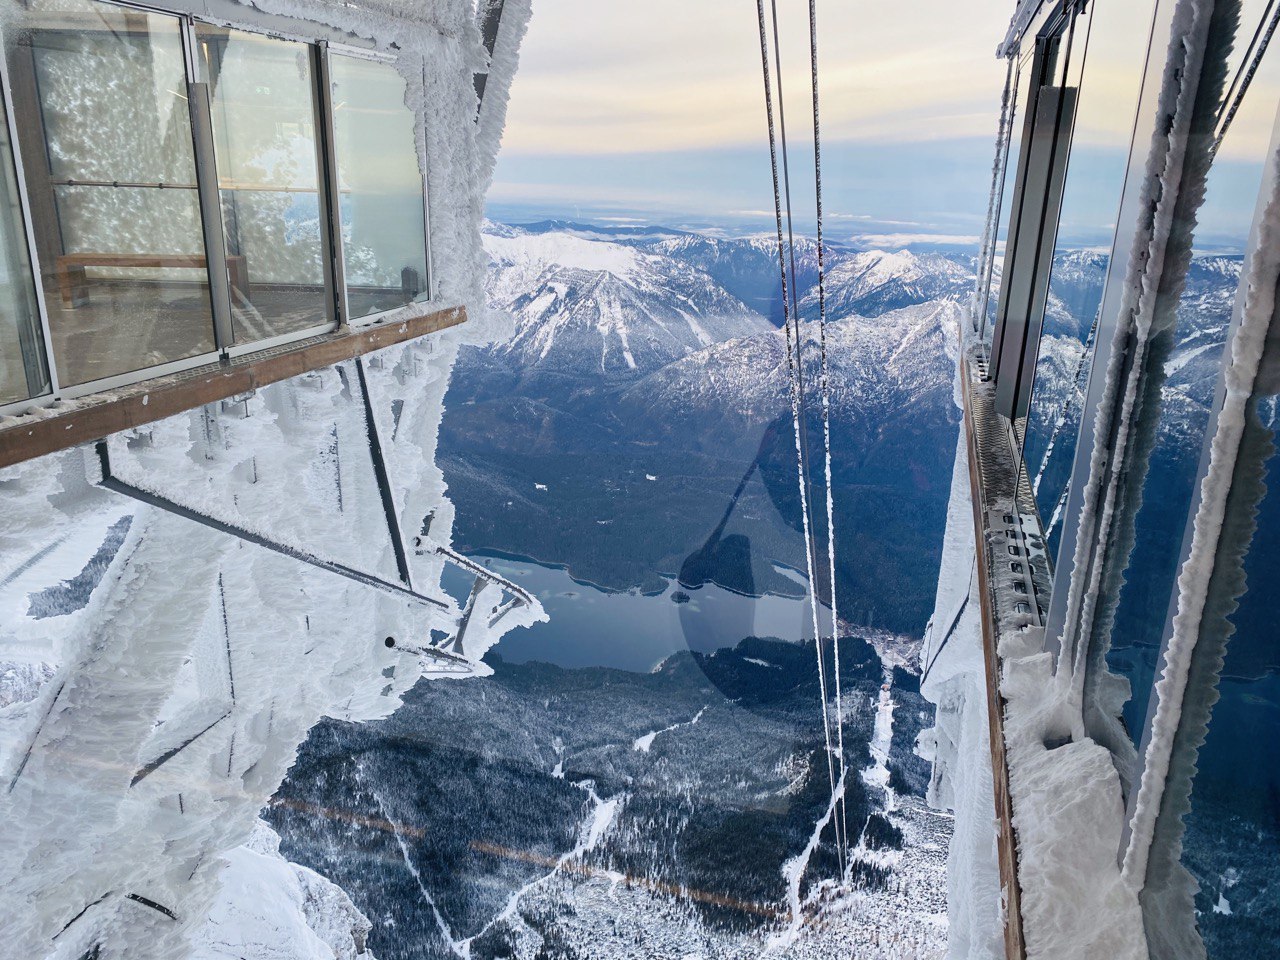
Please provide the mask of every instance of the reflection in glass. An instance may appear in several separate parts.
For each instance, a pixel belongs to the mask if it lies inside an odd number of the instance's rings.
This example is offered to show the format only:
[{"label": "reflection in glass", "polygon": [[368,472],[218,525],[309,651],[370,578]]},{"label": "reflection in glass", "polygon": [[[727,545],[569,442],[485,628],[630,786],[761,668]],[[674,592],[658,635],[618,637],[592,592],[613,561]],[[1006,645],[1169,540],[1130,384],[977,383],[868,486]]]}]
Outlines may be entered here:
[{"label": "reflection in glass", "polygon": [[312,64],[306,45],[198,24],[202,77],[210,86],[213,128],[237,343],[258,340],[317,326],[327,319],[322,259]]},{"label": "reflection in glass", "polygon": [[1280,464],[1276,443],[1280,356],[1273,339],[1245,413],[1245,422],[1215,566],[1192,660],[1173,749],[1170,773],[1157,822],[1143,896],[1147,914],[1161,919],[1147,928],[1154,956],[1227,958],[1275,955],[1280,948],[1280,901],[1273,895],[1274,873],[1280,858],[1280,770],[1273,747],[1280,730],[1280,648],[1274,627],[1280,614],[1274,587],[1280,580],[1280,499],[1275,493]]},{"label": "reflection in glass", "polygon": [[23,400],[45,393],[50,387],[39,315],[22,214],[4,101],[0,96],[0,404]]},{"label": "reflection in glass", "polygon": [[1080,425],[1081,406],[1108,266],[1114,219],[1123,189],[1141,76],[1127,67],[1143,58],[1154,3],[1105,4],[1092,10],[1088,34],[1089,80],[1079,83],[1081,90],[1072,137],[1073,145],[1062,206],[1038,353],[1023,455],[1035,494],[1051,558],[1056,560],[1062,529],[1062,513]]},{"label": "reflection in glass", "polygon": [[354,320],[428,298],[423,176],[418,161],[413,114],[405,104],[406,83],[392,64],[335,54],[331,59],[336,154],[341,194],[340,207],[349,316]]},{"label": "reflection in glass", "polygon": [[[1206,176],[1203,202],[1196,211],[1181,210],[1171,247],[1184,277],[1179,288],[1168,285],[1170,301],[1158,307],[1150,354],[1148,384],[1137,415],[1135,462],[1146,467],[1130,471],[1130,521],[1117,538],[1117,557],[1128,557],[1105,659],[1109,668],[1129,680],[1132,695],[1123,709],[1124,726],[1134,746],[1141,742],[1177,573],[1224,344],[1236,299],[1244,252],[1254,214],[1265,151],[1275,119],[1275,98],[1247,97]],[[1192,147],[1202,165],[1210,156],[1215,118],[1226,88],[1227,66],[1221,59],[1207,71]],[[1280,79],[1280,58],[1268,57],[1257,77],[1254,93]],[[1225,57],[1232,25],[1226,15],[1218,17],[1219,58]],[[1257,21],[1247,10],[1239,29],[1249,35]]]},{"label": "reflection in glass", "polygon": [[213,351],[214,335],[196,182],[185,67],[178,19],[96,3],[33,4],[22,13],[24,30],[10,32],[9,61],[15,99],[32,124],[32,136],[24,140],[24,164],[39,250],[55,358],[63,385],[77,384]]}]

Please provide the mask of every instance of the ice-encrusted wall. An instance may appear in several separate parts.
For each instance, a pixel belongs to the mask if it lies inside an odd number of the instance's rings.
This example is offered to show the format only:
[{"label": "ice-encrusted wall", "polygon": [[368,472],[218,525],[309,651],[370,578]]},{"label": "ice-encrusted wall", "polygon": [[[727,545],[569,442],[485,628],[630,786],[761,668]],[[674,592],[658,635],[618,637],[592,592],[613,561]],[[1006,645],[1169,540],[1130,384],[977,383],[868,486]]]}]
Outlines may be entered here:
[{"label": "ice-encrusted wall", "polygon": [[[167,958],[253,955],[364,957],[366,923],[336,887],[280,861],[256,816],[283,779],[310,727],[325,716],[364,721],[389,715],[412,684],[441,666],[404,648],[456,627],[457,605],[441,610],[373,590],[94,487],[94,452],[83,448],[0,471],[0,817],[7,826],[0,850],[0,927],[14,956]],[[483,307],[480,218],[507,93],[529,4],[508,2],[486,94],[486,127],[478,133],[473,73],[490,70],[470,2],[441,0],[391,5],[255,0],[257,10],[324,23],[398,53],[429,187],[432,252],[440,306],[465,305],[470,323],[366,358],[365,370],[403,527],[411,537],[430,519],[430,539],[447,544],[453,516],[435,454],[443,398],[458,346],[500,334],[503,320]],[[349,362],[111,439],[116,470],[130,482],[315,553],[394,578],[391,547],[371,469],[358,372]],[[417,588],[440,597],[440,559],[411,558]],[[495,634],[477,629],[467,635],[472,674]],[[528,606],[502,619],[503,630],[541,615]]]}]

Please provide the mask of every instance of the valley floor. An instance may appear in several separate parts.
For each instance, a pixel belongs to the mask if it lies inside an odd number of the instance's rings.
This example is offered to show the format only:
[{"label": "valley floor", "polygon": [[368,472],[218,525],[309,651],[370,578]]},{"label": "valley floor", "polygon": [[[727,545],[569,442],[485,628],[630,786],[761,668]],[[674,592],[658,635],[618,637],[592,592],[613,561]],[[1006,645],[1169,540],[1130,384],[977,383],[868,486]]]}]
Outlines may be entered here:
[{"label": "valley floor", "polygon": [[908,754],[924,708],[905,671],[885,668],[871,646],[851,638],[842,648],[851,864],[843,887],[828,820],[832,799],[821,752],[812,646],[752,639],[714,654],[677,654],[652,673],[495,662],[496,675],[486,680],[419,684],[400,713],[380,725],[319,727],[270,813],[288,856],[334,879],[373,922],[369,947],[382,960],[526,958],[530,960],[741,960],[762,955],[805,960],[846,957],[923,960],[943,957],[946,945],[946,854],[951,822],[924,807],[920,763]]}]

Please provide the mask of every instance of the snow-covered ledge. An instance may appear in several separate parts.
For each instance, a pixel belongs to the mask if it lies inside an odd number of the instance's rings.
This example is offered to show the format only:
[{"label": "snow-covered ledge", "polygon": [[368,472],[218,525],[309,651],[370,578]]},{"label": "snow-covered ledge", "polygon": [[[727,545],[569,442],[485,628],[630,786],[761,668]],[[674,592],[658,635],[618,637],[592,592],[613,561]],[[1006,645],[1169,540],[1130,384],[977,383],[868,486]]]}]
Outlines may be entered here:
[{"label": "snow-covered ledge", "polygon": [[991,385],[982,378],[982,346],[969,344],[958,367],[957,400],[965,410],[965,429],[959,439],[935,611],[922,653],[924,696],[937,705],[936,727],[922,735],[918,750],[935,764],[929,802],[956,815],[956,827],[949,856],[950,958],[1144,958],[1147,954],[1138,895],[1122,878],[1116,855],[1125,818],[1120,781],[1106,747],[1072,736],[1066,700],[1054,678],[1052,656],[1043,650],[1043,630],[1035,597],[1047,588],[1047,572],[1030,503],[1007,430],[991,410]]}]

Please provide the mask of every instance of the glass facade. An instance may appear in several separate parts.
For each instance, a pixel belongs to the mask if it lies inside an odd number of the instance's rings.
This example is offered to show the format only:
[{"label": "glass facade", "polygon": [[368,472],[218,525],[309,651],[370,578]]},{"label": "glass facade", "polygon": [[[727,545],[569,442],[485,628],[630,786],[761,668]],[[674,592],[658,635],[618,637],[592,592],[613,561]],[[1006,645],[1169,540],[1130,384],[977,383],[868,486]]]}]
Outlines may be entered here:
[{"label": "glass facade", "polygon": [[[1214,444],[1235,427],[1238,413],[1219,421],[1227,373],[1246,302],[1270,312],[1269,292],[1244,282],[1260,200],[1272,197],[1280,58],[1268,45],[1276,24],[1274,5],[1263,0],[1225,0],[1207,21],[1206,61],[1199,76],[1175,194],[1147,196],[1152,212],[1167,204],[1173,221],[1161,244],[1158,282],[1129,306],[1151,329],[1112,343],[1115,318],[1101,316],[1126,278],[1113,276],[1109,248],[1129,179],[1154,147],[1131,136],[1133,112],[1150,101],[1140,69],[1151,37],[1157,63],[1163,63],[1163,37],[1150,33],[1156,4],[1084,4],[1077,23],[1091,22],[1083,78],[1060,60],[1047,31],[1034,41],[1040,74],[1081,90],[1051,261],[1023,278],[1026,291],[1047,279],[1042,328],[1027,334],[1036,368],[1021,452],[1054,559],[1062,540],[1071,475],[1115,484],[1114,514],[1104,518],[1087,547],[1086,565],[1054,583],[1061,591],[1102,565],[1084,609],[1090,648],[1083,654],[1084,720],[1089,737],[1111,750],[1131,816],[1153,785],[1142,777],[1170,751],[1168,776],[1160,778],[1153,837],[1124,835],[1119,855],[1129,865],[1136,842],[1146,865],[1139,889],[1151,958],[1259,956],[1280,944],[1280,909],[1271,893],[1280,850],[1275,801],[1280,791],[1280,768],[1266,747],[1280,731],[1280,645],[1276,640],[1274,591],[1266,588],[1280,577],[1280,508],[1273,503],[1280,359],[1273,322],[1258,380],[1243,412],[1243,434],[1213,569],[1200,572],[1208,597],[1202,621],[1188,620],[1187,566],[1195,524],[1215,523],[1201,489]],[[1100,477],[1077,452],[1083,422],[1097,414],[1108,388],[1087,392],[1087,378],[1105,373],[1093,355],[1123,357],[1125,448],[1109,449]],[[1006,260],[1006,278],[1018,279],[1026,246],[1016,237],[1028,203],[1051,211],[1056,203],[1051,177],[1033,182],[1022,159],[1017,190],[1005,200],[1015,256]],[[1025,320],[1007,309],[1008,290],[996,318],[995,349]],[[1191,647],[1185,692],[1175,681],[1182,668],[1169,647],[1176,630]],[[1133,237],[1122,231],[1115,236],[1114,256],[1132,257]],[[1035,149],[1035,116],[1023,129],[1022,153]],[[1104,440],[1117,441],[1118,425],[1094,424]],[[1011,402],[1015,427],[1023,384]],[[1157,715],[1173,717],[1154,736]],[[1039,303],[1024,312],[1033,328]],[[1016,368],[1005,357],[996,377]]]},{"label": "glass facade", "polygon": [[1129,68],[1144,57],[1155,2],[1096,5],[1090,15],[1087,52],[1082,50],[1077,63],[1088,70],[1076,82],[1080,88],[1062,208],[1058,224],[1041,335],[1038,341],[1032,394],[1023,451],[1051,560],[1057,557],[1070,475],[1074,460],[1084,394],[1107,274],[1116,212],[1124,187],[1141,75]]},{"label": "glass facade", "polygon": [[353,320],[383,312],[429,296],[423,179],[417,156],[414,115],[405,103],[406,81],[392,64],[337,54],[331,58],[332,91],[345,274],[349,315]]},{"label": "glass facade", "polygon": [[[162,365],[173,371],[215,359],[219,352],[304,336],[336,323],[344,297],[356,321],[429,298],[425,189],[405,79],[391,62],[332,52],[329,47],[96,0],[35,0],[16,11],[5,28],[6,81],[23,122],[15,145],[22,163],[5,166],[5,360],[0,406],[50,393],[51,379],[72,396],[141,378],[144,370]],[[22,170],[38,271],[30,270],[15,171]],[[333,111],[321,107],[320,74],[327,61],[334,85]],[[35,272],[44,295],[42,319],[39,298],[23,288],[22,276]],[[43,371],[52,359],[56,378]]]},{"label": "glass facade", "polygon": [[33,278],[5,102],[0,97],[0,404],[23,400],[46,393],[50,387],[38,306]]},{"label": "glass facade", "polygon": [[237,344],[314,327],[325,322],[327,307],[321,244],[322,206],[319,190],[315,94],[311,49],[303,44],[201,24],[197,25],[202,77],[209,85],[216,161]]},{"label": "glass facade", "polygon": [[[1142,893],[1152,957],[1206,956],[1212,960],[1273,952],[1280,943],[1280,906],[1271,894],[1280,857],[1280,827],[1276,815],[1280,770],[1270,746],[1280,732],[1280,645],[1277,641],[1275,584],[1280,576],[1280,506],[1275,499],[1278,363],[1274,301],[1254,283],[1242,282],[1251,265],[1271,251],[1246,246],[1259,204],[1271,200],[1277,143],[1276,92],[1280,87],[1280,57],[1269,51],[1249,83],[1240,84],[1249,64],[1249,38],[1271,12],[1266,3],[1240,3],[1238,25],[1225,15],[1216,29],[1236,39],[1229,51],[1223,41],[1208,75],[1221,79],[1223,91],[1211,114],[1214,151],[1173,336],[1163,366],[1161,430],[1155,441],[1147,487],[1173,486],[1173,502],[1144,505],[1131,567],[1145,561],[1161,572],[1152,586],[1170,586],[1162,571],[1181,556],[1168,533],[1157,528],[1161,512],[1192,498],[1180,491],[1195,479],[1190,435],[1179,432],[1183,421],[1199,424],[1221,390],[1222,342],[1235,335],[1232,350],[1247,349],[1234,325],[1270,331],[1243,416],[1221,531],[1190,659]],[[1143,682],[1152,671],[1151,630],[1145,631],[1143,593],[1128,589],[1117,614],[1111,659],[1117,670],[1133,677],[1135,696],[1125,716],[1155,715],[1157,706]],[[1236,429],[1238,412],[1217,420],[1214,459],[1225,456],[1217,446]],[[1208,470],[1208,453],[1198,450],[1201,473]],[[1181,611],[1187,601],[1182,597],[1170,609]],[[1214,509],[1207,497],[1197,509]]]},{"label": "glass facade", "polygon": [[61,384],[75,385],[214,351],[208,272],[201,223],[180,20],[176,18],[85,1],[66,4],[35,4],[23,14],[23,30],[10,32],[9,60],[16,98],[32,107],[33,135],[23,143],[27,189],[32,202],[50,329]]},{"label": "glass facade", "polygon": [[[1228,513],[1226,533],[1183,701],[1183,717],[1175,742],[1169,781],[1147,880],[1146,900],[1152,914],[1177,916],[1183,922],[1148,932],[1161,947],[1182,949],[1201,940],[1211,960],[1250,956],[1261,944],[1280,945],[1280,904],[1271,894],[1280,857],[1280,824],[1276,816],[1276,798],[1280,795],[1280,764],[1275,763],[1273,745],[1280,730],[1280,649],[1275,626],[1279,611],[1274,586],[1280,579],[1280,498],[1276,494],[1280,457],[1276,455],[1278,351],[1272,348],[1246,412],[1246,422]],[[1180,870],[1171,864],[1180,855]]]}]

